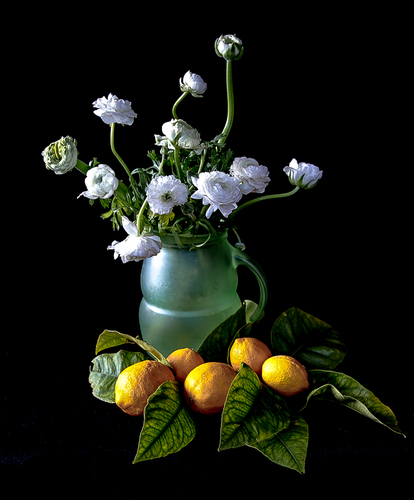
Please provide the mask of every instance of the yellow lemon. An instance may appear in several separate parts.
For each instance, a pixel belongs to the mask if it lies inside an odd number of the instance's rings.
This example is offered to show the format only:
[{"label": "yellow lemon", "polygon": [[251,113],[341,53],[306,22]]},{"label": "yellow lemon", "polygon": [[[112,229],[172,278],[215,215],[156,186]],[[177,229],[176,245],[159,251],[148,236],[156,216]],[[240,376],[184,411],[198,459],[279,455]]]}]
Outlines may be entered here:
[{"label": "yellow lemon", "polygon": [[184,348],[173,351],[167,358],[174,371],[176,379],[181,382],[184,382],[188,374],[195,368],[204,362],[203,358],[197,352],[190,348]]},{"label": "yellow lemon", "polygon": [[309,387],[308,377],[306,369],[298,361],[291,357],[286,355],[277,355],[269,358],[263,363],[262,370],[262,378],[266,385],[267,385],[283,396],[290,396],[298,394]]},{"label": "yellow lemon", "polygon": [[161,384],[168,380],[175,380],[174,374],[166,365],[154,360],[146,360],[132,365],[122,371],[119,375],[115,385],[115,402],[124,412],[134,416],[142,415],[144,411],[148,399],[157,389]]},{"label": "yellow lemon", "polygon": [[256,374],[261,375],[262,370],[262,366],[265,360],[272,356],[270,349],[261,341],[255,338],[249,337],[245,337],[241,338],[237,338],[232,345],[230,352],[230,362],[232,366],[236,371],[239,370],[242,362],[248,365]]},{"label": "yellow lemon", "polygon": [[200,365],[190,372],[184,382],[184,392],[185,398],[190,407],[197,412],[208,415],[220,412],[223,409],[229,388],[237,373],[230,365],[219,362],[208,362]]}]

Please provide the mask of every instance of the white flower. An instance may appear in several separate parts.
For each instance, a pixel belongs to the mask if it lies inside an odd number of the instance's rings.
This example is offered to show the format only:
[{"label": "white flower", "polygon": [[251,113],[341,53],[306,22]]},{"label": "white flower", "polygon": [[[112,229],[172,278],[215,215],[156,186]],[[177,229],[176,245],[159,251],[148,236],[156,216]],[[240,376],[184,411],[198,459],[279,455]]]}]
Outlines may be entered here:
[{"label": "white flower", "polygon": [[164,123],[162,127],[163,136],[155,135],[156,141],[156,145],[162,146],[166,146],[170,149],[180,148],[188,150],[195,150],[196,154],[200,154],[204,148],[204,146],[201,142],[200,134],[197,130],[193,128],[184,121],[180,119],[174,119],[169,122]]},{"label": "white flower", "polygon": [[319,168],[312,164],[302,163],[304,162],[299,163],[293,158],[289,165],[282,170],[288,175],[291,184],[307,189],[313,188],[322,176],[323,171],[319,170]]},{"label": "white flower", "polygon": [[90,199],[95,199],[100,198],[105,199],[111,197],[118,187],[119,181],[115,176],[115,172],[107,165],[101,164],[87,171],[85,182],[87,189],[88,190],[81,193],[78,198],[82,195]]},{"label": "white flower", "polygon": [[178,205],[182,205],[188,201],[188,187],[173,175],[169,175],[167,176],[159,176],[152,179],[146,190],[149,206],[152,212],[159,215],[170,214],[174,206]]},{"label": "white flower", "polygon": [[76,166],[78,153],[77,151],[76,142],[73,138],[68,136],[60,138],[60,140],[52,143],[41,152],[47,169],[52,170],[59,175],[64,174],[72,170]]},{"label": "white flower", "polygon": [[207,85],[200,76],[190,71],[187,71],[182,80],[180,77],[180,89],[184,92],[190,92],[192,96],[197,97],[202,97],[202,95],[205,91],[207,89]]},{"label": "white flower", "polygon": [[130,102],[119,98],[115,95],[109,94],[108,98],[104,97],[98,99],[92,104],[97,109],[93,112],[102,119],[106,124],[119,123],[125,125],[132,125],[133,121],[138,115],[132,110]]},{"label": "white flower", "polygon": [[242,41],[234,35],[222,35],[215,41],[215,50],[217,55],[223,58],[228,61],[237,60],[241,58],[243,54],[244,49]]},{"label": "white flower", "polygon": [[210,205],[206,213],[208,219],[218,208],[225,218],[237,207],[237,202],[242,198],[242,193],[239,188],[239,184],[238,180],[225,173],[217,171],[211,172],[202,172],[198,179],[192,176],[192,181],[198,190],[190,197],[194,199],[202,199],[203,205]]},{"label": "white flower", "polygon": [[239,157],[241,158],[235,158],[233,163],[230,168],[230,174],[240,181],[239,188],[244,195],[251,193],[263,193],[266,187],[270,181],[268,168],[259,164],[254,158]]},{"label": "white flower", "polygon": [[154,256],[161,251],[162,245],[160,238],[158,236],[152,235],[138,236],[138,231],[137,226],[130,221],[127,217],[123,216],[122,219],[122,223],[125,230],[128,234],[127,238],[121,242],[113,241],[111,246],[108,246],[108,250],[114,250],[114,259],[117,259],[119,255],[123,263],[131,261],[140,261]]}]

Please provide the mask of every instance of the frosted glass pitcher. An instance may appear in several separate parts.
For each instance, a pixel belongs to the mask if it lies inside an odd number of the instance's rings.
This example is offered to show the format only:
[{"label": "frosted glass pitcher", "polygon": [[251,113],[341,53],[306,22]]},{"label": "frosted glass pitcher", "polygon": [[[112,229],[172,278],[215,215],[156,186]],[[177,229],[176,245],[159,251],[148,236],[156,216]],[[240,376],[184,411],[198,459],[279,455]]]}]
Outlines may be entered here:
[{"label": "frosted glass pitcher", "polygon": [[228,317],[241,307],[241,301],[237,293],[238,279],[237,266],[246,265],[255,275],[259,284],[260,300],[252,320],[258,319],[267,302],[267,284],[265,275],[259,265],[251,257],[229,244],[226,230],[217,237],[213,236],[201,247],[194,247],[206,241],[207,236],[179,236],[184,248],[177,245],[172,235],[161,236],[163,247],[160,253],[143,261],[140,280],[143,297],[139,309],[139,319],[142,338],[167,356],[176,349],[188,347],[197,350],[206,336]]}]

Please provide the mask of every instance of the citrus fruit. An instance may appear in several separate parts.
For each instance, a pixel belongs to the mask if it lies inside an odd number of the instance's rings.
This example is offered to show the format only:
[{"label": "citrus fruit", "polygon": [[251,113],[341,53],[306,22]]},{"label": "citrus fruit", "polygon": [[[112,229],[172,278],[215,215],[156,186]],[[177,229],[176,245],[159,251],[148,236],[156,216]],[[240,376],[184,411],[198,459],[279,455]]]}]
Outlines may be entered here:
[{"label": "citrus fruit", "polygon": [[252,337],[245,337],[241,338],[237,338],[232,345],[230,352],[230,362],[232,366],[236,371],[239,370],[242,362],[250,366],[250,367],[256,374],[261,375],[262,370],[262,366],[265,360],[272,356],[270,349],[261,341]]},{"label": "citrus fruit", "polygon": [[266,385],[267,385],[283,396],[292,396],[301,392],[309,387],[307,372],[305,368],[294,358],[286,355],[277,355],[269,358],[263,363],[262,370],[262,378]]},{"label": "citrus fruit", "polygon": [[168,380],[175,380],[174,374],[166,365],[154,360],[145,360],[129,366],[120,373],[115,384],[115,402],[124,412],[134,416],[142,415],[144,411],[148,399],[157,389],[161,384]]},{"label": "citrus fruit", "polygon": [[190,348],[183,348],[174,351],[167,357],[167,361],[169,362],[172,367],[175,374],[175,377],[178,381],[183,382],[189,373],[196,367],[205,362],[199,353]]},{"label": "citrus fruit", "polygon": [[185,398],[190,407],[197,412],[208,415],[220,412],[224,406],[228,391],[237,373],[230,365],[219,362],[208,362],[200,365],[192,370],[188,375],[184,383],[184,392]]}]

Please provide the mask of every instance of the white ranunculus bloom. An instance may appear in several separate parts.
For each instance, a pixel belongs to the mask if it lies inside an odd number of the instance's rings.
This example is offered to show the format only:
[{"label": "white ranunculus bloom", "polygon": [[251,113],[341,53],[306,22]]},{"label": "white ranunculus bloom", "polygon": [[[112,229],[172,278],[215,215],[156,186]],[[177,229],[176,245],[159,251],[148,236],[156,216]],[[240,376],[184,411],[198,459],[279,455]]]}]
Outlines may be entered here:
[{"label": "white ranunculus bloom", "polygon": [[66,136],[57,141],[52,143],[41,152],[47,169],[54,171],[58,175],[64,174],[72,170],[76,166],[78,153],[77,151],[76,142],[73,138]]},{"label": "white ranunculus bloom", "polygon": [[210,205],[206,213],[208,219],[218,208],[225,218],[237,207],[237,202],[242,198],[242,193],[239,188],[239,183],[237,179],[223,172],[217,171],[212,172],[202,172],[198,178],[192,177],[193,184],[197,187],[197,191],[190,197],[194,199],[202,199],[203,205]]},{"label": "white ranunculus bloom", "polygon": [[301,162],[299,165],[296,159],[292,159],[289,165],[284,168],[284,172],[288,175],[290,183],[305,189],[309,189],[315,186],[321,177],[323,172],[316,165]]},{"label": "white ranunculus bloom", "polygon": [[263,193],[266,187],[270,181],[268,168],[260,164],[253,158],[240,157],[234,159],[234,161],[230,168],[230,174],[236,178],[240,183],[239,188],[244,195],[251,193]]},{"label": "white ranunculus bloom", "polygon": [[182,205],[188,201],[188,187],[173,175],[169,175],[167,176],[160,176],[153,178],[146,189],[147,199],[152,212],[159,215],[170,214],[174,206]]},{"label": "white ranunculus bloom", "polygon": [[180,77],[180,89],[184,92],[189,92],[195,97],[202,97],[202,94],[207,90],[207,85],[200,76],[190,71],[187,71],[182,80]]},{"label": "white ranunculus bloom", "polygon": [[180,119],[174,119],[169,122],[164,123],[162,127],[163,136],[155,135],[156,141],[156,145],[162,146],[166,146],[170,149],[181,148],[187,150],[193,150],[198,154],[200,154],[204,148],[204,145],[202,144],[199,132],[184,121]]},{"label": "white ranunculus bloom", "polygon": [[112,245],[108,246],[108,250],[114,250],[114,259],[121,257],[122,262],[125,263],[131,261],[140,261],[155,256],[161,251],[162,245],[160,238],[158,236],[152,235],[139,236],[137,226],[130,221],[127,217],[123,216],[122,219],[122,223],[125,230],[128,234],[127,238],[121,242],[113,241]]},{"label": "white ranunculus bloom", "polygon": [[87,171],[85,182],[87,189],[88,190],[81,193],[78,198],[82,195],[90,199],[95,199],[100,198],[105,199],[111,197],[118,187],[119,181],[115,176],[115,172],[107,165],[101,164]]},{"label": "white ranunculus bloom", "polygon": [[125,125],[132,125],[133,122],[137,115],[131,108],[131,102],[126,100],[120,99],[115,95],[109,94],[108,98],[104,97],[98,99],[92,104],[97,109],[93,112],[102,119],[106,124],[119,123]]}]

